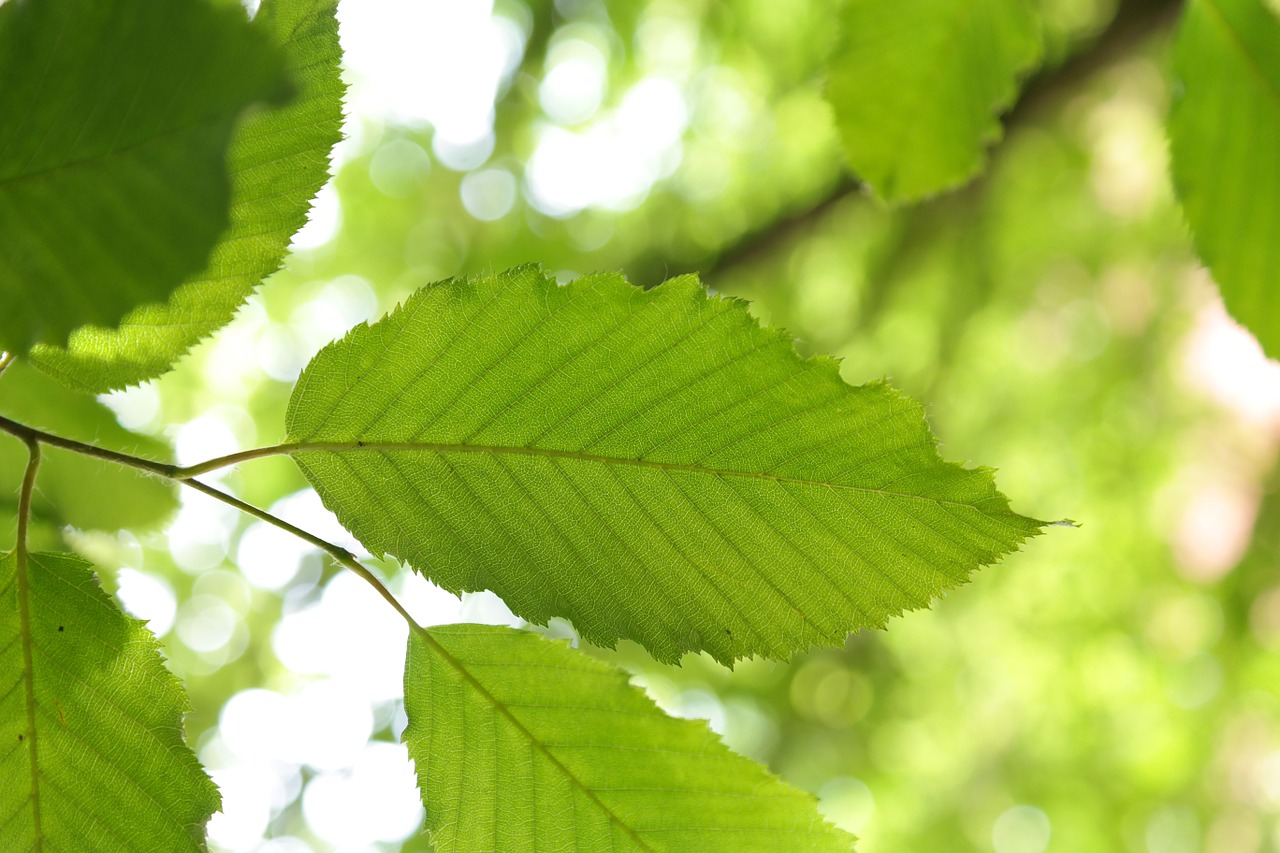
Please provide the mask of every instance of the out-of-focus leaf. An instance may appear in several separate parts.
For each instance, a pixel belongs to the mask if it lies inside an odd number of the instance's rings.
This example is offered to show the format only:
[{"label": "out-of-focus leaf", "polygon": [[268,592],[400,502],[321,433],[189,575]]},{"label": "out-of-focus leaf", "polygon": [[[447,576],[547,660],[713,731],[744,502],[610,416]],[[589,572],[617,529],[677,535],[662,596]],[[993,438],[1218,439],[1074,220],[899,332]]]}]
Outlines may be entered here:
[{"label": "out-of-focus leaf", "polygon": [[255,286],[279,267],[292,235],[303,225],[312,198],[328,177],[330,151],[340,137],[343,86],[339,74],[340,49],[334,12],[337,0],[264,0],[252,26],[281,47],[298,95],[285,106],[253,114],[236,129],[227,156],[231,185],[230,227],[218,241],[204,268],[187,278],[165,305],[145,305],[128,314],[118,328],[84,327],[73,334],[66,348],[40,346],[31,354],[35,364],[71,386],[97,392],[120,388],[160,375],[197,342],[228,322]]},{"label": "out-of-focus leaf", "polygon": [[1257,336],[1265,351],[1273,358],[1280,357],[1280,218],[1280,18],[1260,0],[1190,0],[1180,26],[1174,53],[1174,73],[1178,82],[1169,122],[1171,165],[1175,188],[1192,230],[1197,251],[1220,286],[1227,309]]},{"label": "out-of-focus leaf", "polygon": [[909,202],[965,182],[982,167],[986,146],[998,139],[1001,131],[997,114],[1016,97],[1018,77],[1030,69],[1040,57],[1041,44],[1035,12],[1029,0],[909,0],[887,3],[876,0],[850,0],[843,11],[841,43],[829,66],[828,96],[833,106],[851,167],[881,198],[891,202]]},{"label": "out-of-focus leaf", "polygon": [[661,712],[621,671],[555,641],[505,627],[454,625],[410,634],[405,677],[406,729],[403,738],[415,763],[432,840],[440,851],[645,850],[749,851],[754,850],[850,851],[854,839],[822,820],[812,796],[786,785],[759,765],[729,751],[703,721],[674,719]]},{"label": "out-of-focus leaf", "polygon": [[189,709],[183,688],[163,664],[159,644],[144,623],[123,615],[101,589],[89,563],[71,554],[32,554],[24,571],[20,571],[15,553],[0,558],[0,765],[0,848],[7,851],[204,850],[204,825],[219,805],[219,794],[182,737],[182,716]]},{"label": "out-of-focus leaf", "polygon": [[[152,526],[166,519],[177,507],[176,488],[173,484],[115,464],[48,446],[43,453],[33,508],[38,517],[53,523],[87,529],[111,530]],[[0,378],[0,414],[25,424],[109,449],[170,462],[171,450],[164,442],[124,429],[106,406],[89,396],[71,390],[20,362],[11,365]],[[7,548],[16,525],[17,491],[28,453],[20,441],[4,435],[0,440],[0,544]]]},{"label": "out-of-focus leaf", "polygon": [[228,217],[227,147],[235,122],[249,104],[287,92],[283,63],[268,41],[252,29],[239,8],[216,7],[203,0],[160,4],[139,0],[14,0],[0,9],[0,213],[0,348],[21,352],[38,342],[60,344],[81,324],[113,325],[138,305],[163,301],[185,277],[202,268]]},{"label": "out-of-focus leaf", "polygon": [[631,637],[668,662],[689,650],[706,650],[723,662],[754,654],[782,657],[815,644],[840,645],[853,629],[883,625],[890,616],[920,606],[1037,532],[1042,523],[1012,513],[987,469],[966,469],[940,460],[919,405],[882,383],[850,388],[831,359],[800,359],[785,332],[760,327],[741,301],[713,297],[690,275],[645,292],[616,274],[594,275],[561,287],[537,269],[524,268],[491,277],[448,281],[422,289],[381,322],[359,326],[320,352],[298,380],[286,420],[296,459],[329,508],[374,554],[392,553],[451,591],[492,589],[527,620],[569,617],[586,638],[605,645]]}]

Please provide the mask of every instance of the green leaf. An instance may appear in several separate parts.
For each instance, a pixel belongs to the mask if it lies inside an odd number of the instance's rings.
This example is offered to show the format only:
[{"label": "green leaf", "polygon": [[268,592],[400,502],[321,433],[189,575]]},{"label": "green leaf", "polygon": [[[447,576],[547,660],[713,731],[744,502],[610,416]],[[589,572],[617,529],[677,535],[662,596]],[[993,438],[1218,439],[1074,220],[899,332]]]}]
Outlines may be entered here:
[{"label": "green leaf", "polygon": [[215,7],[206,2],[154,3],[147,0],[13,0],[0,9],[0,192],[0,348],[21,352],[38,342],[61,344],[72,330],[86,323],[113,325],[137,305],[165,300],[183,278],[202,268],[227,221],[228,185],[224,159],[234,123],[248,105],[288,91],[278,53],[251,27],[239,8]]},{"label": "green leaf", "polygon": [[455,625],[410,633],[405,676],[406,729],[403,738],[415,763],[433,843],[440,851],[647,850],[747,851],[752,850],[850,851],[853,838],[821,820],[813,797],[782,782],[759,765],[728,750],[702,721],[672,719],[659,710],[622,672],[556,641],[504,627]]},{"label": "green leaf", "polygon": [[1169,122],[1171,166],[1175,188],[1193,233],[1196,248],[1220,287],[1228,310],[1255,334],[1269,356],[1280,359],[1280,301],[1275,297],[1280,278],[1280,18],[1260,0],[1192,0],[1186,7],[1175,44],[1173,72],[1178,82]]},{"label": "green leaf", "polygon": [[304,224],[311,199],[328,178],[330,150],[340,137],[343,86],[339,74],[340,49],[334,12],[337,0],[264,0],[252,25],[281,47],[298,94],[288,105],[252,115],[236,129],[227,157],[231,184],[230,227],[216,245],[205,267],[188,278],[165,305],[146,305],[131,312],[117,328],[84,327],[73,334],[66,349],[41,345],[31,354],[35,364],[70,386],[97,392],[118,389],[160,375],[197,342],[227,323],[254,288],[279,267],[293,234]]},{"label": "green leaf", "polygon": [[848,0],[843,13],[841,43],[829,66],[828,91],[851,168],[883,199],[890,202],[911,201],[956,186],[974,176],[984,164],[986,146],[998,140],[1002,131],[996,115],[1016,98],[1018,79],[1039,61],[1041,48],[1038,21],[1029,0],[903,0],[889,4],[878,0]]},{"label": "green leaf", "polygon": [[600,645],[631,637],[666,662],[689,650],[706,650],[723,662],[754,654],[781,657],[814,644],[841,645],[850,630],[873,626],[962,582],[972,569],[1012,550],[1042,524],[1012,513],[986,469],[969,470],[940,461],[919,405],[881,383],[848,387],[832,359],[800,359],[783,331],[760,328],[741,301],[710,297],[694,277],[683,277],[646,292],[615,274],[594,275],[562,287],[536,269],[524,268],[492,277],[448,281],[422,289],[391,315],[324,348],[304,371],[291,399],[286,426],[299,464],[328,507],[374,554],[392,553],[451,591],[492,589],[526,620],[570,617],[584,637]]},{"label": "green leaf", "polygon": [[[33,506],[36,516],[59,526],[69,525],[82,529],[112,530],[156,526],[177,510],[176,485],[125,467],[53,447],[44,449]],[[110,409],[91,397],[73,391],[19,361],[10,365],[0,378],[0,415],[68,438],[89,442],[104,448],[166,462],[171,460],[171,449],[162,441],[124,429]],[[17,516],[17,488],[27,461],[27,448],[18,440],[5,434],[0,440],[0,548],[11,544]]]},{"label": "green leaf", "polygon": [[142,622],[123,615],[102,591],[89,563],[71,554],[31,554],[24,572],[13,553],[0,557],[0,781],[0,850],[55,850],[76,851],[203,850],[203,825],[220,804],[217,791],[182,738],[182,715],[188,710],[185,692],[163,663],[158,642]]}]

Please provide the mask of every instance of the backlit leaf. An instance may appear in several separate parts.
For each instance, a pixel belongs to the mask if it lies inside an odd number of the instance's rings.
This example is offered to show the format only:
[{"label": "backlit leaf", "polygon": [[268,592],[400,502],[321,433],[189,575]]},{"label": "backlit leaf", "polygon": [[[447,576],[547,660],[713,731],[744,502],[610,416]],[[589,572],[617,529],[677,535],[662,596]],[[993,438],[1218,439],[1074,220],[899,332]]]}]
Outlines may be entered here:
[{"label": "backlit leaf", "polygon": [[227,146],[236,120],[252,102],[286,94],[286,80],[278,52],[248,24],[241,9],[196,0],[159,4],[142,0],[13,0],[0,8],[0,204],[0,348],[22,352],[38,341],[59,345],[81,324],[113,325],[135,306],[164,301],[183,278],[202,268],[228,220]]},{"label": "backlit leaf", "polygon": [[828,91],[852,170],[886,201],[907,202],[956,186],[973,176],[982,167],[986,147],[1001,136],[997,114],[1015,99],[1018,79],[1038,61],[1041,50],[1037,19],[1029,0],[904,0],[888,3],[877,0],[849,0],[841,21],[841,43],[829,66]]},{"label": "backlit leaf", "polygon": [[312,198],[328,177],[330,151],[340,137],[342,85],[338,67],[341,54],[335,17],[336,0],[264,0],[252,26],[282,48],[297,95],[285,106],[256,113],[236,129],[227,155],[231,186],[230,227],[218,241],[206,265],[183,282],[166,305],[146,305],[128,314],[118,328],[84,327],[73,334],[66,348],[40,346],[32,354],[35,364],[69,385],[97,392],[120,388],[160,375],[197,342],[227,323],[259,282],[279,267],[291,238],[305,221]]},{"label": "backlit leaf", "polygon": [[850,851],[853,838],[821,820],[813,797],[781,782],[761,766],[729,751],[703,721],[674,719],[661,712],[622,672],[558,642],[505,627],[454,625],[410,634],[405,679],[407,726],[403,736],[416,767],[433,842],[440,851],[642,850],[655,851]]},{"label": "backlit leaf", "polygon": [[204,824],[219,805],[219,794],[183,740],[182,715],[188,710],[185,692],[163,663],[157,641],[143,623],[123,615],[102,591],[89,563],[71,554],[31,554],[25,572],[20,572],[15,553],[0,557],[0,847],[4,851],[191,851],[204,849]]},{"label": "backlit leaf", "polygon": [[492,589],[526,620],[569,617],[585,637],[602,645],[630,637],[667,662],[688,650],[706,650],[723,662],[757,653],[780,658],[811,645],[840,645],[850,630],[883,625],[890,616],[920,606],[1035,533],[1042,523],[1012,513],[986,469],[966,469],[939,459],[920,406],[881,382],[850,388],[831,359],[800,359],[785,332],[760,327],[741,301],[710,297],[693,276],[644,291],[615,274],[593,275],[561,287],[536,269],[525,268],[491,277],[449,281],[425,288],[373,326],[362,325],[321,351],[300,377],[286,419],[295,458],[328,507],[374,554],[392,553],[450,591]]},{"label": "backlit leaf", "polygon": [[1193,0],[1187,4],[1175,46],[1174,71],[1178,83],[1169,123],[1171,165],[1175,188],[1193,233],[1196,247],[1220,287],[1228,311],[1255,333],[1269,357],[1280,358],[1280,123],[1280,17],[1261,0]]}]

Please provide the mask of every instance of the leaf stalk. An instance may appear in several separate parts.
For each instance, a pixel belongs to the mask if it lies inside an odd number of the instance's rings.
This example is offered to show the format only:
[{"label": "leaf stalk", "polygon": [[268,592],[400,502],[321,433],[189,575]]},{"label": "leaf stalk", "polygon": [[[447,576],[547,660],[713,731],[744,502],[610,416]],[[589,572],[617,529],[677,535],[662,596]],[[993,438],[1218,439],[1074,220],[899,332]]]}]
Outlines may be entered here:
[{"label": "leaf stalk", "polygon": [[[247,451],[185,468],[110,450],[52,434],[0,416],[0,432],[6,432],[22,440],[30,450],[32,462],[28,466],[20,501],[18,543],[18,573],[20,598],[25,603],[26,532],[32,494],[40,456],[40,445],[44,444],[132,468],[191,488],[291,534],[319,549],[366,581],[390,604],[412,629],[422,629],[376,575],[345,548],[316,536],[266,511],[194,478],[199,475],[245,460],[289,452],[275,447]],[[31,747],[34,762],[34,742]]]}]

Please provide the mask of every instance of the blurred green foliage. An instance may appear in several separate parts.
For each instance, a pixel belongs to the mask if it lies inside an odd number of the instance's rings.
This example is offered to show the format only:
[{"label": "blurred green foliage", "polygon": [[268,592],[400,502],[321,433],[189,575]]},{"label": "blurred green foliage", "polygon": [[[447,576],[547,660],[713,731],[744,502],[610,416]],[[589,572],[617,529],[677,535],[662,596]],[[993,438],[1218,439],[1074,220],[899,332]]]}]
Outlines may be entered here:
[{"label": "blurred green foliage", "polygon": [[[341,226],[300,249],[229,326],[160,380],[110,400],[126,424],[147,432],[183,423],[173,434],[181,461],[283,439],[284,410],[295,375],[323,343],[431,281],[537,261],[565,276],[618,268],[644,286],[695,269],[715,291],[751,299],[755,313],[792,331],[803,351],[837,353],[851,383],[885,377],[926,404],[947,458],[993,463],[1020,513],[1078,520],[924,610],[851,638],[844,649],[799,656],[788,665],[748,660],[732,671],[690,655],[679,669],[657,665],[635,646],[597,652],[632,669],[654,697],[675,713],[710,717],[732,746],[821,796],[831,818],[860,835],[859,851],[1105,851],[1155,853],[1280,851],[1280,480],[1272,470],[1280,428],[1277,373],[1226,319],[1192,252],[1168,183],[1164,134],[1171,7],[1160,3],[1046,2],[1046,67],[1029,85],[984,176],[968,187],[911,209],[885,210],[847,178],[821,72],[834,41],[832,4],[625,2],[499,0],[492,12],[524,47],[494,101],[492,151],[465,164],[428,123],[397,122],[361,108],[359,69],[353,67],[352,114],[334,185]],[[315,676],[289,669],[280,623],[344,588],[317,554],[303,554],[288,586],[246,580],[256,527],[186,499],[170,536],[72,532],[73,544],[107,570],[124,566],[166,583],[180,603],[165,647],[192,694],[191,741],[214,772],[235,762],[217,725],[224,701],[249,687],[291,692]],[[533,179],[548,136],[589,133],[617,118],[637,86],[657,78],[679,93],[685,116],[640,188],[628,196],[566,210],[548,204]],[[265,832],[333,849],[301,791],[325,771],[304,765],[263,813]],[[560,61],[587,54],[605,68],[600,106],[554,120],[545,84]],[[224,482],[258,506],[291,506],[305,482],[287,459],[247,463]],[[404,724],[393,699],[373,704],[374,737],[394,742]],[[194,627],[230,618],[221,644]],[[332,625],[338,643],[357,643],[359,626]],[[427,849],[416,835],[402,849]]]}]

